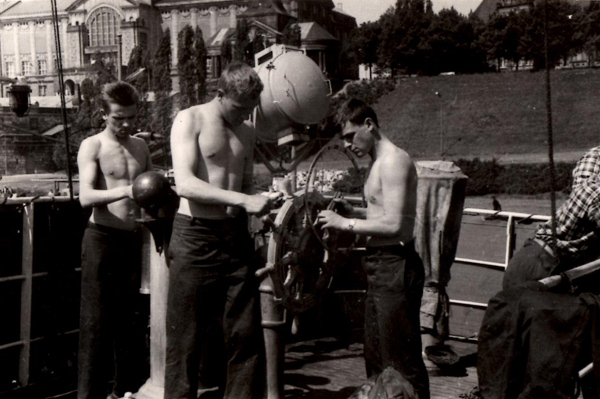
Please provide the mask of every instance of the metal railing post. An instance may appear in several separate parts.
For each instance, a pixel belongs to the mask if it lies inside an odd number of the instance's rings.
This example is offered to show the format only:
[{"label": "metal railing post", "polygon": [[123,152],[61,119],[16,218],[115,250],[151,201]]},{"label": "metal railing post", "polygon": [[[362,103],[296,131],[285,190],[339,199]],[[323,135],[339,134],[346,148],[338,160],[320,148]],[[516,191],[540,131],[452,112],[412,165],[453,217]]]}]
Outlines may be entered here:
[{"label": "metal railing post", "polygon": [[515,241],[516,237],[515,230],[515,225],[514,216],[510,215],[507,221],[507,228],[506,233],[507,237],[506,242],[505,263],[505,267],[507,267],[509,262],[513,255],[515,247]]},{"label": "metal railing post", "polygon": [[20,339],[22,343],[20,351],[19,370],[19,382],[21,386],[26,386],[29,380],[30,368],[31,319],[32,299],[33,271],[33,237],[34,215],[34,204],[31,202],[23,205],[22,212],[23,217],[22,232],[22,268],[21,272],[24,278],[21,287],[21,308],[20,331]]}]

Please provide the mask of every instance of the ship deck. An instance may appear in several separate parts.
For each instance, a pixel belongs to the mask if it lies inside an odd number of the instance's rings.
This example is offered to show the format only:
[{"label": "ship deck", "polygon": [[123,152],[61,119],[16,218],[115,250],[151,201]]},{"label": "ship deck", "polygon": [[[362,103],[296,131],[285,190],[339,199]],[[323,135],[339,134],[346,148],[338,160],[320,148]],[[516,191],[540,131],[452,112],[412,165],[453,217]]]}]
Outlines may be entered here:
[{"label": "ship deck", "polygon": [[[332,337],[299,342],[287,345],[285,359],[285,373],[284,378],[286,399],[346,399],[367,380],[364,365],[362,344],[354,343],[348,346],[342,345]],[[466,369],[465,374],[452,376],[445,374],[438,370],[429,370],[431,399],[443,399],[460,398],[462,394],[467,394],[477,386],[477,372],[472,360],[476,349],[476,345],[459,342],[450,342],[451,346],[464,362]]]}]

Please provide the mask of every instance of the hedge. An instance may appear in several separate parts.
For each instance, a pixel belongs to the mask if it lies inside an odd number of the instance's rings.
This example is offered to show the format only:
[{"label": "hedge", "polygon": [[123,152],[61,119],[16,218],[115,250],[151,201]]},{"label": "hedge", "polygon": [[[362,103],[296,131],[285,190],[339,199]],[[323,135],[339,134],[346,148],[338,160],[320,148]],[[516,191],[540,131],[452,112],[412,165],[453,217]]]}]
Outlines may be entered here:
[{"label": "hedge", "polygon": [[[467,184],[466,195],[470,196],[492,194],[517,194],[530,195],[551,192],[550,175],[550,167],[546,164],[519,164],[501,165],[496,160],[482,161],[477,158],[472,160],[459,159],[456,164],[469,179]],[[572,180],[571,173],[576,163],[555,163],[555,191],[569,192]]]}]

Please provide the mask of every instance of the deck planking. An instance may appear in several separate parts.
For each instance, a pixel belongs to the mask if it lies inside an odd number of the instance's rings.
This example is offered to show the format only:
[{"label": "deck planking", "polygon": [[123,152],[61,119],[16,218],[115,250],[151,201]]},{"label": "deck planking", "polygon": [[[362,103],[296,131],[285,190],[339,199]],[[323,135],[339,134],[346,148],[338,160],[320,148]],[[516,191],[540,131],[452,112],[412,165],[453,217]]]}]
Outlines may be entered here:
[{"label": "deck planking", "polygon": [[[285,384],[285,399],[346,399],[361,385],[367,380],[364,366],[363,351],[363,344],[354,343],[347,347],[343,346],[331,337],[290,344],[286,347],[284,380]],[[431,399],[450,399],[459,398],[461,394],[466,394],[477,386],[477,375],[475,367],[467,367],[465,376],[451,376],[443,375],[438,371],[429,372],[430,381]],[[458,354],[463,355],[473,352],[473,348],[457,345],[453,346]]]}]

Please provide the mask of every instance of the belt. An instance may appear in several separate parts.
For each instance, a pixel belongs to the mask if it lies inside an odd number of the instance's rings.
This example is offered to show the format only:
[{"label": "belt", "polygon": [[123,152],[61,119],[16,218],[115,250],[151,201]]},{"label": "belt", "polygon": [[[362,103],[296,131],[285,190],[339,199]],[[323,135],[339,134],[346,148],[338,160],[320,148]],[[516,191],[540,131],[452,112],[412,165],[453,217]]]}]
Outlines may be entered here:
[{"label": "belt", "polygon": [[404,256],[415,251],[414,246],[414,239],[406,243],[401,243],[393,245],[379,246],[367,246],[366,251],[367,255],[371,255],[380,252],[385,252],[394,254]]},{"label": "belt", "polygon": [[553,248],[546,242],[545,241],[538,238],[534,238],[533,241],[539,245],[548,253],[553,257],[556,257],[556,254]]}]

